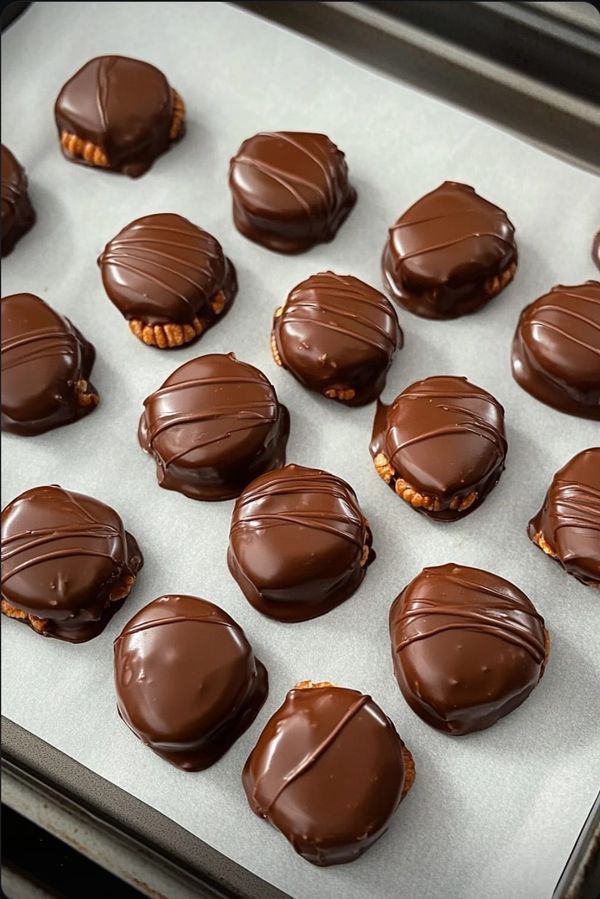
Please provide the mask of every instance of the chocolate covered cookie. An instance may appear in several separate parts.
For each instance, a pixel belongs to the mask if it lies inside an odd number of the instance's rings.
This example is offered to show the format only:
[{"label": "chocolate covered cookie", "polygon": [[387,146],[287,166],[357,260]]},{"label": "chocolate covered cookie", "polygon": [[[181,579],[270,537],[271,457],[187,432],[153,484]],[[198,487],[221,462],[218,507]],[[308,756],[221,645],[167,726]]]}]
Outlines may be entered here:
[{"label": "chocolate covered cookie", "polygon": [[437,376],[413,383],[401,393],[389,407],[378,401],[370,449],[378,475],[404,500],[414,508],[437,520],[452,521],[462,517],[477,508],[497,483],[504,468],[507,446],[504,427],[504,409],[492,395],[461,377]]},{"label": "chocolate covered cookie", "polygon": [[185,107],[179,94],[171,87],[162,72],[146,62],[121,56],[108,55],[91,59],[67,81],[56,100],[55,117],[63,154],[72,161],[137,177],[148,170],[156,158],[184,134]]},{"label": "chocolate covered cookie", "polygon": [[297,465],[289,465],[262,475],[246,487],[236,502],[232,517],[228,558],[229,568],[249,602],[263,614],[282,621],[303,621],[325,613],[351,596],[362,582],[368,566],[374,558],[371,531],[353,490],[345,481],[327,472]]},{"label": "chocolate covered cookie", "polygon": [[500,292],[513,278],[517,265],[517,250],[513,226],[503,210],[479,196],[472,187],[457,182],[444,182],[440,187],[424,196],[409,208],[390,229],[382,260],[384,282],[391,295],[401,306],[419,316],[434,319],[451,319],[477,310]]},{"label": "chocolate covered cookie", "polygon": [[394,670],[401,692],[413,711],[431,726],[455,736],[487,728],[516,708],[526,699],[543,675],[549,649],[549,638],[542,618],[524,593],[508,581],[490,572],[454,564],[448,564],[424,569],[402,592],[392,605],[389,620]]},{"label": "chocolate covered cookie", "polygon": [[177,347],[195,340],[228,312],[237,292],[236,272],[231,262],[225,257],[218,241],[207,232],[177,214],[154,214],[133,221],[109,242],[98,260],[106,293],[128,322],[131,332],[146,344],[162,348]]},{"label": "chocolate covered cookie", "polygon": [[166,595],[148,604],[128,622],[114,643],[114,670],[119,714],[136,736],[163,759],[186,771],[202,770],[215,763],[250,726],[264,702],[267,694],[267,671],[257,659],[241,627],[221,608],[203,599],[182,595]]},{"label": "chocolate covered cookie", "polygon": [[1,362],[2,430],[26,436],[39,434],[56,427],[73,422],[90,413],[100,401],[97,392],[89,380],[95,357],[94,348],[68,319],[64,318],[37,296],[30,294],[17,294],[1,299]]},{"label": "chocolate covered cookie", "polygon": [[321,867],[354,861],[385,833],[393,814],[413,783],[416,772],[412,756],[400,738],[392,722],[370,697],[358,691],[328,684],[305,681],[295,686],[266,725],[244,768],[243,783],[250,806],[255,813],[278,829],[305,860]]},{"label": "chocolate covered cookie", "polygon": [[573,457],[555,474],[539,513],[529,522],[528,531],[530,539],[549,556],[561,564],[566,571],[588,586],[600,588],[600,447],[594,447],[583,451]]},{"label": "chocolate covered cookie", "polygon": [[11,252],[15,244],[33,225],[36,217],[28,195],[28,180],[24,169],[8,148],[1,145],[1,166],[2,170],[1,185],[1,253],[3,257]]},{"label": "chocolate covered cookie", "polygon": [[588,281],[583,284],[572,286],[557,286],[526,307],[521,313],[514,338],[512,350],[512,373],[519,385],[538,400],[562,412],[600,421],[600,281]]},{"label": "chocolate covered cookie", "polygon": [[300,253],[318,243],[331,241],[356,201],[356,193],[348,180],[348,171],[344,155],[329,138],[322,134],[298,132],[261,132],[244,141],[230,165],[229,180],[233,201],[233,215],[236,228],[246,237],[270,249],[283,253]]},{"label": "chocolate covered cookie", "polygon": [[237,359],[234,354],[210,354],[188,361],[168,377],[161,387],[145,400],[139,428],[139,440],[143,449],[155,458],[158,484],[167,489],[176,490],[192,498],[206,500],[223,500],[238,496],[246,485],[260,474],[283,465],[289,430],[289,415],[286,407],[279,403],[274,387],[258,369]]},{"label": "chocolate covered cookie", "polygon": [[295,287],[288,296],[286,303],[275,312],[271,342],[275,362],[291,372],[298,381],[308,388],[350,406],[359,406],[371,402],[382,392],[395,351],[402,346],[403,337],[394,308],[383,294],[356,278],[325,272],[312,276]]},{"label": "chocolate covered cookie", "polygon": [[75,643],[86,641],[98,635],[129,594],[144,560],[134,538],[124,528],[120,517],[113,509],[96,499],[55,486],[31,488],[10,502],[2,511],[1,532],[2,555],[1,574],[2,595],[1,608],[3,614],[27,623],[39,634]]}]

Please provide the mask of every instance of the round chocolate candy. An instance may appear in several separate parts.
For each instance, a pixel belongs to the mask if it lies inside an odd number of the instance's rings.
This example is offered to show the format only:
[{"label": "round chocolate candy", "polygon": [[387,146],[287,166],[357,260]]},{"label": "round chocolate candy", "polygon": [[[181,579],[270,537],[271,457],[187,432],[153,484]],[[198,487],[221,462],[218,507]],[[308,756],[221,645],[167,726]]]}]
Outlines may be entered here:
[{"label": "round chocolate candy", "polygon": [[186,771],[203,770],[214,764],[251,725],[267,697],[267,672],[254,653],[241,627],[223,610],[214,604],[192,596],[166,595],[149,603],[128,622],[114,643],[114,670],[119,714],[136,736],[160,757]]},{"label": "round chocolate candy", "polygon": [[134,537],[123,529],[121,518],[113,509],[96,499],[55,486],[31,488],[10,502],[2,512],[1,534],[2,556],[1,576],[2,592],[2,614],[28,623],[37,633],[75,643],[86,641],[98,635],[129,594],[144,560]]},{"label": "round chocolate candy", "polygon": [[600,230],[596,235],[593,242],[592,251],[592,258],[597,268],[600,270]]},{"label": "round chocolate candy", "polygon": [[106,293],[128,322],[132,333],[146,344],[163,348],[179,346],[196,339],[228,311],[237,292],[236,272],[232,264],[225,256],[218,241],[205,231],[177,214],[154,214],[133,221],[109,242],[98,260]]},{"label": "round chocolate candy", "polygon": [[247,486],[236,502],[232,517],[228,558],[229,568],[249,602],[263,614],[282,621],[304,621],[324,614],[351,596],[362,582],[368,566],[375,556],[371,548],[372,535],[354,492],[345,481],[327,472],[297,465],[288,465],[281,469],[266,473]]},{"label": "round chocolate candy", "polygon": [[90,413],[99,402],[98,394],[89,380],[95,357],[95,349],[67,319],[62,317],[40,298],[30,294],[18,294],[3,298],[1,302],[1,356],[2,380],[1,384],[2,430],[26,436],[39,434],[56,427],[73,422]]},{"label": "round chocolate candy", "polygon": [[236,228],[246,237],[272,250],[283,253],[300,253],[318,243],[331,241],[356,201],[356,193],[349,183],[345,156],[326,135],[300,132],[261,132],[243,142],[230,164],[229,180],[233,201],[233,215]]},{"label": "round chocolate candy", "polygon": [[185,107],[181,98],[169,85],[166,78],[157,68],[140,60],[111,55],[92,59],[76,72],[62,88],[55,105],[55,115],[62,151],[68,159],[86,165],[108,169],[136,178],[149,169],[155,159],[184,134]]},{"label": "round chocolate candy", "polygon": [[462,517],[479,506],[498,481],[503,470],[507,449],[504,427],[504,409],[492,395],[461,377],[436,376],[415,383],[406,388],[389,407],[378,401],[370,449],[377,473],[399,496],[414,508],[437,520],[452,521]]},{"label": "round chocolate candy", "polygon": [[451,735],[461,735],[487,728],[519,706],[531,692],[543,675],[549,648],[549,638],[542,619],[526,595],[510,582],[490,572],[454,564],[448,564],[424,569],[398,596],[391,607],[389,621],[394,671],[402,694],[414,712],[428,724]]},{"label": "round chocolate candy", "polygon": [[304,859],[320,867],[354,861],[385,833],[391,817],[412,785],[415,775],[414,762],[392,722],[370,697],[358,691],[323,683],[304,681],[290,691],[283,704],[269,720],[244,767],[243,784],[251,809],[279,830]]},{"label": "round chocolate candy", "polygon": [[444,182],[440,187],[424,196],[408,209],[390,229],[382,260],[384,282],[392,297],[403,307],[414,314],[431,319],[451,319],[473,312],[484,305],[512,280],[517,266],[517,249],[514,237],[514,227],[503,210],[479,196],[472,187],[457,182]]},{"label": "round chocolate candy", "polygon": [[210,354],[193,359],[180,367],[145,401],[138,434],[141,447],[155,458],[158,482],[161,487],[178,491],[194,499],[223,500],[238,496],[246,485],[258,475],[285,464],[285,449],[289,433],[289,412],[278,400],[275,389],[259,370],[237,359],[234,354]]},{"label": "round chocolate candy", "polygon": [[512,350],[512,373],[520,386],[538,400],[562,412],[600,421],[600,281],[588,281],[583,284],[572,286],[557,286],[526,307],[521,313],[514,338]]},{"label": "round chocolate candy", "polygon": [[356,278],[326,272],[311,276],[292,290],[284,305],[277,310],[274,317],[272,337],[272,351],[276,363],[289,370],[303,386],[350,406],[359,406],[371,402],[382,392],[394,353],[402,345],[403,337],[394,308],[383,294]]},{"label": "round chocolate candy", "polygon": [[28,195],[28,180],[24,169],[7,147],[1,145],[1,167],[2,171],[1,184],[1,255],[5,256],[11,252],[15,244],[33,225],[36,217]]},{"label": "round chocolate candy", "polygon": [[528,531],[530,539],[548,555],[561,564],[566,571],[588,586],[600,588],[600,447],[594,447],[583,451],[573,457],[555,474],[539,513],[529,522]]}]

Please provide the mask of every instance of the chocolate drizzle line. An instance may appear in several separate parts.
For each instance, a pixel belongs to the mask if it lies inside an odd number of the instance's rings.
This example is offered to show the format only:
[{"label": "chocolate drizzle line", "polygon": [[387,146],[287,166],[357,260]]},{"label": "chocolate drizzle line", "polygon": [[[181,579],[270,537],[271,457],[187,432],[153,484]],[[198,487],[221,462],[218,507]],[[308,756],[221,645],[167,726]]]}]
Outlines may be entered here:
[{"label": "chocolate drizzle line", "polygon": [[512,375],[520,386],[538,400],[562,412],[600,421],[600,282],[589,281],[583,284],[572,286],[558,285],[525,308],[521,313],[514,337],[512,349]]},{"label": "chocolate drizzle line", "polygon": [[[393,489],[397,480],[422,496],[429,498],[431,505],[417,508],[431,517],[441,520],[454,520],[476,508],[496,484],[503,469],[507,451],[503,408],[493,396],[465,379],[452,376],[435,376],[408,386],[389,407],[379,403],[374,422],[370,450],[379,474],[383,477],[382,459],[392,472],[387,480]],[[468,497],[472,497],[470,504],[461,509],[459,503]]]},{"label": "chocolate drizzle line", "polygon": [[489,572],[454,564],[424,568],[398,596],[390,609],[389,624],[394,671],[401,691],[408,704],[428,724],[455,736],[487,728],[521,704],[540,680],[545,668],[549,642],[543,619],[523,592],[506,580]]},{"label": "chocolate drizzle line", "polygon": [[512,277],[517,260],[514,228],[503,210],[477,195],[472,187],[454,182],[446,182],[414,203],[389,230],[389,237],[382,259],[384,279],[394,298],[404,307],[415,314],[430,318],[452,318],[475,311],[499,292]]},{"label": "chocolate drizzle line", "polygon": [[229,569],[248,601],[262,613],[277,620],[292,622],[304,621],[326,613],[350,597],[361,584],[367,568],[374,559],[371,531],[351,487],[343,480],[327,472],[296,465],[288,466],[262,475],[245,488],[236,502],[232,517],[228,555]]},{"label": "chocolate drizzle line", "polygon": [[306,387],[350,406],[364,405],[377,397],[383,389],[394,352],[403,345],[403,336],[393,307],[383,294],[356,278],[327,271],[312,276],[292,289],[283,307],[276,311],[273,324],[272,345],[275,361],[287,369]]},{"label": "chocolate drizzle line", "polygon": [[[327,289],[327,294],[339,297],[348,306],[331,306],[326,303],[310,301],[299,289],[293,291],[285,307],[285,314],[293,317],[293,322],[304,322],[328,329],[369,345],[383,352],[396,349],[396,341],[393,336],[371,318],[360,314],[351,308],[351,303],[361,303],[368,307],[375,306],[382,314],[390,319],[394,319],[393,312],[383,297],[375,305],[370,294],[368,298],[359,290],[351,286],[350,280],[328,272],[325,277],[316,275],[309,279],[311,289],[317,291],[321,288]],[[303,308],[308,308],[327,313],[332,316],[357,322],[377,336],[370,338],[355,329],[344,328],[335,321],[301,317],[296,313]],[[330,280],[334,280],[340,285],[336,291],[331,287]],[[383,340],[377,340],[378,335]]]},{"label": "chocolate drizzle line", "polygon": [[[212,249],[211,245],[214,241],[198,230],[197,244],[193,245],[148,238],[134,237],[116,237],[109,245],[102,257],[103,263],[114,265],[116,269],[124,269],[156,283],[192,308],[191,300],[176,289],[174,285],[151,274],[148,270],[131,265],[131,261],[145,263],[155,269],[163,270],[185,281],[202,294],[207,302],[214,292],[207,291],[206,286],[178,269],[166,265],[157,261],[156,257],[176,262],[179,267],[198,268],[209,278],[213,275],[208,267],[195,264],[173,254],[166,253],[155,248],[156,244],[198,252],[198,243],[207,257],[215,260],[219,257]],[[189,230],[144,224],[144,231],[166,231],[191,237]],[[146,251],[145,255],[136,255],[127,248],[134,246],[138,252]],[[135,231],[135,225],[131,230]]]},{"label": "chocolate drizzle line", "polygon": [[548,490],[541,511],[529,522],[528,533],[530,538],[564,567],[566,571],[588,586],[600,586],[600,447],[594,447],[581,452],[568,461],[555,475]]},{"label": "chocolate drizzle line", "polygon": [[[265,811],[269,811],[287,787],[310,768],[332,745],[338,736],[348,723],[360,710],[367,702],[371,701],[371,697],[367,695],[360,695],[358,699],[352,704],[340,719],[332,728],[324,739],[312,750],[303,757],[283,778],[274,795],[266,798],[264,805]],[[254,795],[260,790],[265,776],[255,784]]]},{"label": "chocolate drizzle line", "polygon": [[[115,55],[92,58],[72,76],[63,87],[55,103],[55,118],[64,154],[69,160],[85,165],[97,166],[137,177],[149,169],[156,158],[184,134],[183,103],[169,85],[163,73],[153,66],[140,60]],[[82,145],[75,149],[71,146],[70,139]]]},{"label": "chocolate drizzle line", "polygon": [[81,642],[96,637],[124,602],[143,563],[142,555],[133,537],[126,532],[117,513],[97,500],[54,486],[44,486],[27,491],[8,504],[2,514],[2,612],[10,617],[19,617],[42,634],[71,642]]},{"label": "chocolate drizzle line", "polygon": [[94,348],[67,319],[61,316],[40,298],[30,294],[17,294],[3,298],[1,302],[2,324],[1,358],[2,380],[2,429],[19,435],[32,436],[79,419],[92,412],[98,402],[97,392],[89,380],[95,356]]},{"label": "chocolate drizzle line", "polygon": [[528,652],[537,664],[541,664],[545,657],[545,645],[538,635],[510,617],[510,612],[517,612],[531,616],[543,624],[543,618],[533,609],[524,608],[522,602],[511,601],[500,589],[494,589],[455,574],[441,573],[429,567],[423,570],[431,577],[437,577],[445,583],[452,584],[464,588],[475,596],[482,595],[493,598],[494,606],[484,605],[466,608],[464,604],[454,604],[446,600],[442,604],[437,600],[412,595],[411,606],[395,618],[395,625],[401,632],[405,626],[414,624],[421,619],[427,619],[431,616],[447,616],[457,620],[435,627],[429,626],[425,631],[407,636],[395,645],[398,653],[416,641],[450,630],[471,630],[481,633],[487,632],[516,645]]},{"label": "chocolate drizzle line", "polygon": [[299,132],[260,132],[244,142],[231,162],[229,181],[233,197],[234,224],[245,236],[278,252],[295,253],[303,251],[318,242],[331,240],[356,201],[356,193],[348,183],[347,168],[343,154],[325,135]]},{"label": "chocolate drizzle line", "polygon": [[309,862],[322,866],[346,863],[358,858],[386,831],[391,817],[414,781],[414,762],[390,720],[368,695],[327,683],[306,682],[289,691],[282,705],[268,721],[244,767],[242,781],[250,806],[257,816],[267,820],[283,834],[296,852]]},{"label": "chocolate drizzle line", "polygon": [[[68,538],[89,537],[109,540],[115,537],[124,537],[123,533],[110,524],[103,524],[95,519],[75,500],[73,494],[63,488],[57,486],[53,489],[60,491],[83,516],[84,522],[78,524],[39,528],[30,527],[25,531],[4,537],[2,541],[3,550],[2,554],[5,561],[40,546]],[[74,556],[94,556],[112,559],[112,553],[73,546],[64,549],[35,556],[13,567],[2,575],[0,583],[4,584],[8,579],[33,566],[57,558],[66,558]],[[18,541],[26,541],[13,549],[7,551],[4,547]]]},{"label": "chocolate drizzle line", "polygon": [[[33,330],[26,334],[2,339],[1,344],[2,363],[1,367],[3,372],[30,362],[62,355],[66,353],[76,355],[76,337],[59,328],[47,327]],[[23,347],[28,347],[29,352],[11,360],[7,357],[10,353]],[[38,342],[51,340],[50,345],[41,350],[35,346]]]},{"label": "chocolate drizzle line", "polygon": [[333,182],[329,170],[329,157],[324,153],[321,160],[304,145],[293,139],[286,132],[259,132],[258,137],[275,137],[289,144],[302,152],[318,165],[323,174],[327,190],[323,190],[319,184],[285,168],[268,164],[248,154],[242,153],[236,157],[236,162],[244,164],[256,169],[277,182],[294,196],[309,220],[312,214],[311,206],[301,193],[294,188],[295,183],[316,192],[320,198],[324,208],[335,203],[335,192]]},{"label": "chocolate drizzle line", "polygon": [[[221,246],[214,237],[179,215],[167,212],[143,217],[132,222],[108,243],[98,260],[105,289],[110,299],[127,319],[141,321],[146,325],[189,324],[201,323],[205,331],[228,310],[237,292],[237,281],[234,267],[224,255]],[[220,293],[219,312],[215,311],[213,302]]]},{"label": "chocolate drizzle line", "polygon": [[264,471],[283,464],[289,427],[289,417],[286,409],[278,403],[274,388],[257,369],[236,359],[234,355],[209,354],[190,361],[179,368],[166,380],[161,388],[146,398],[138,432],[142,448],[153,454],[157,462],[157,476],[161,485],[198,499],[224,499],[237,496],[248,482]]},{"label": "chocolate drizzle line", "polygon": [[[365,527],[357,509],[350,507],[348,492],[337,479],[323,472],[304,469],[304,474],[299,483],[297,477],[286,477],[284,468],[280,474],[269,483],[262,483],[255,489],[251,484],[239,499],[236,516],[232,524],[232,533],[238,530],[253,530],[288,524],[320,530],[349,541],[362,549],[363,543],[361,533]],[[303,510],[299,508],[292,513],[288,512],[269,513],[262,510],[261,505],[256,508],[255,503],[276,496],[287,496],[296,495],[306,499],[311,493],[334,497],[346,508],[350,510],[350,514],[343,515],[311,509]],[[335,527],[335,523],[352,527],[353,533],[342,527]],[[244,509],[249,506],[253,507],[245,517]]]},{"label": "chocolate drizzle line", "polygon": [[24,169],[6,146],[2,145],[1,150],[2,173],[1,184],[1,224],[2,230],[1,245],[2,257],[11,252],[15,244],[34,224],[36,217],[28,195],[28,180]]}]

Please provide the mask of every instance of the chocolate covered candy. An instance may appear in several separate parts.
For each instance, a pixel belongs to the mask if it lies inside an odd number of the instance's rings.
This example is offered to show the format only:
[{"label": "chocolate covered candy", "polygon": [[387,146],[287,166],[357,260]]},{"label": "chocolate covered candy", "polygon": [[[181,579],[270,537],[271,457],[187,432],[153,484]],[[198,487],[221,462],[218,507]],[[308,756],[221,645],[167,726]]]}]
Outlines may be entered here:
[{"label": "chocolate covered candy", "polygon": [[145,400],[139,428],[139,440],[143,449],[155,458],[159,486],[202,500],[222,500],[236,497],[248,483],[263,472],[280,467],[285,463],[285,449],[289,433],[289,415],[286,407],[279,403],[274,388],[259,370],[237,359],[234,354],[210,354],[193,359],[180,367],[153,393]]},{"label": "chocolate covered candy", "polygon": [[325,272],[312,276],[295,287],[288,296],[286,303],[275,311],[272,335],[272,351],[276,363],[287,369],[307,388],[351,406],[363,405],[372,401],[382,392],[395,350],[402,346],[403,337],[394,308],[383,294],[356,278]]},{"label": "chocolate covered candy", "polygon": [[592,258],[597,268],[600,270],[600,230],[596,235],[593,242],[592,249]]},{"label": "chocolate covered candy", "polygon": [[600,281],[588,281],[583,284],[572,286],[557,286],[526,307],[521,313],[514,338],[512,350],[512,371],[515,379],[523,389],[540,401],[562,412],[600,421]]},{"label": "chocolate covered candy", "polygon": [[223,609],[203,599],[184,595],[166,595],[148,604],[128,622],[114,643],[114,672],[119,714],[136,736],[159,756],[185,771],[200,771],[215,763],[250,726],[264,702],[267,694],[267,671],[257,659],[242,629]]},{"label": "chocolate covered candy", "polygon": [[414,508],[434,519],[448,521],[456,520],[477,508],[496,484],[504,468],[507,446],[504,428],[504,409],[492,395],[463,378],[450,376],[436,376],[412,384],[401,393],[389,407],[378,401],[370,449],[377,473],[399,496]]},{"label": "chocolate covered candy", "polygon": [[29,436],[75,421],[91,412],[100,400],[96,390],[89,380],[95,357],[94,348],[68,319],[62,317],[40,298],[31,294],[17,294],[1,299],[1,365],[2,429],[17,434]]},{"label": "chocolate covered candy", "polygon": [[1,180],[1,255],[5,256],[11,252],[15,244],[33,225],[36,217],[28,195],[28,180],[24,169],[8,148],[2,145],[1,150],[2,175]]},{"label": "chocolate covered candy", "polygon": [[297,465],[289,465],[264,474],[247,486],[236,502],[232,518],[228,556],[229,568],[249,602],[263,614],[282,621],[302,621],[321,615],[343,602],[359,587],[373,558],[371,531],[351,487],[340,478],[327,472]]},{"label": "chocolate covered candy", "polygon": [[183,217],[175,214],[155,214],[132,221],[108,244],[98,260],[106,293],[128,322],[132,333],[146,344],[163,348],[177,347],[196,339],[228,311],[237,292],[236,272],[232,264],[224,255],[220,244],[215,238]]},{"label": "chocolate covered candy", "polygon": [[566,571],[588,586],[600,588],[600,447],[594,447],[583,451],[573,457],[555,474],[539,512],[529,523],[528,530],[529,538],[549,556],[561,564]]},{"label": "chocolate covered candy", "polygon": [[409,208],[390,229],[382,260],[384,283],[394,299],[407,310],[423,317],[434,319],[451,319],[475,311],[500,292],[513,278],[517,265],[517,251],[512,224],[503,210],[478,195],[472,187],[457,182],[444,182],[440,187],[424,196]]},{"label": "chocolate covered candy", "polygon": [[318,243],[331,241],[356,201],[356,192],[348,182],[348,171],[344,155],[326,135],[300,132],[261,132],[243,142],[236,156],[231,160],[229,178],[233,201],[234,226],[246,237],[270,249],[283,253],[300,253]]},{"label": "chocolate covered candy", "polygon": [[96,499],[55,486],[31,488],[10,502],[2,512],[1,533],[2,555],[1,577],[3,614],[25,622],[42,635],[76,643],[88,640],[98,635],[129,594],[144,560],[134,538],[124,528],[120,517],[113,509]]},{"label": "chocolate covered candy", "polygon": [[526,595],[510,582],[490,572],[454,564],[425,568],[402,592],[391,606],[389,622],[394,670],[402,695],[416,714],[433,727],[452,735],[460,735],[487,728],[519,706],[531,692],[543,675],[549,649],[549,638],[542,619]]},{"label": "chocolate covered candy", "polygon": [[391,817],[414,781],[415,771],[413,760],[391,721],[371,697],[354,690],[323,683],[304,681],[290,691],[283,704],[269,720],[244,767],[243,784],[251,808],[258,816],[267,820],[285,836],[298,854],[315,865],[325,866],[345,863],[357,859],[386,831]]},{"label": "chocolate covered candy", "polygon": [[107,169],[137,177],[148,170],[156,158],[184,134],[185,107],[179,94],[171,88],[162,72],[146,62],[121,56],[109,55],[92,59],[76,72],[63,87],[56,101],[55,115],[62,151],[68,159],[85,165]]}]

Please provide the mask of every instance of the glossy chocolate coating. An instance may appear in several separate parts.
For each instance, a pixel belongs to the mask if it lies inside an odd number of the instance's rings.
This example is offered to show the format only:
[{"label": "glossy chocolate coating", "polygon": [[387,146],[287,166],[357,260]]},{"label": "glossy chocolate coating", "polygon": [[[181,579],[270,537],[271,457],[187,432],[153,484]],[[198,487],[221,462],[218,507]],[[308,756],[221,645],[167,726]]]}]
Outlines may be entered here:
[{"label": "glossy chocolate coating", "polygon": [[297,465],[288,465],[283,468],[266,473],[248,485],[236,502],[232,518],[228,556],[229,568],[249,602],[263,614],[282,621],[304,621],[323,614],[347,599],[359,586],[374,555],[371,549],[372,535],[354,492],[345,481],[327,472]]},{"label": "glossy chocolate coating", "polygon": [[525,308],[520,316],[512,346],[512,371],[515,379],[523,389],[540,401],[562,412],[600,421],[600,282],[588,281],[581,285],[569,286],[558,285]]},{"label": "glossy chocolate coating", "polygon": [[325,135],[299,132],[261,132],[243,142],[236,156],[231,160],[229,178],[233,201],[233,216],[236,227],[246,237],[272,250],[283,253],[300,253],[318,243],[331,241],[356,201],[356,193],[348,181],[348,171],[344,154]]},{"label": "glossy chocolate coating", "polygon": [[440,187],[424,196],[408,209],[390,229],[382,260],[384,283],[394,299],[410,312],[426,318],[449,319],[473,312],[488,302],[501,288],[493,279],[505,277],[507,284],[512,275],[507,272],[517,261],[517,250],[514,237],[514,227],[503,210],[479,196],[472,187],[460,183],[444,182]]},{"label": "glossy chocolate coating", "polygon": [[[460,518],[477,508],[496,484],[504,468],[507,446],[504,428],[504,409],[492,395],[463,378],[450,376],[436,376],[415,383],[406,388],[389,407],[378,402],[370,448],[373,458],[382,452],[397,474],[389,483],[394,490],[396,478],[401,478],[419,493],[435,499],[438,509],[417,508],[433,519],[451,521]],[[465,509],[458,508],[475,491],[476,499]]]},{"label": "glossy chocolate coating", "polygon": [[133,536],[125,531],[120,517],[113,509],[96,499],[55,486],[31,488],[10,502],[2,512],[2,611],[14,617],[15,610],[26,614],[21,617],[43,635],[76,643],[88,640],[98,635],[126,598],[143,563],[142,555]]},{"label": "glossy chocolate coating", "polygon": [[1,182],[1,196],[2,200],[1,215],[1,253],[3,257],[11,252],[16,242],[31,228],[35,221],[35,214],[28,195],[28,180],[24,169],[13,155],[8,148],[2,145],[1,150],[2,173]]},{"label": "glossy chocolate coating", "polygon": [[461,735],[487,728],[519,706],[527,697],[542,677],[546,661],[548,639],[543,620],[525,594],[510,582],[490,572],[454,564],[448,564],[424,569],[398,596],[390,610],[390,631],[394,671],[401,691],[410,707],[428,724],[451,735]]},{"label": "glossy chocolate coating", "polygon": [[187,771],[203,770],[216,762],[253,722],[267,695],[267,671],[257,659],[241,627],[222,609],[206,600],[190,596],[166,595],[148,604],[128,622],[114,644],[114,670],[119,714],[139,739],[157,754],[174,765]]},{"label": "glossy chocolate coating", "polygon": [[[303,385],[310,389],[351,406],[359,406],[371,402],[382,392],[395,350],[402,346],[403,337],[394,308],[383,294],[356,278],[326,272],[311,276],[293,289],[281,311],[275,314],[273,329],[275,346],[281,362]],[[354,394],[346,398],[347,390]]]},{"label": "glossy chocolate coating", "polygon": [[[153,66],[140,60],[111,55],[98,57],[89,61],[67,81],[56,100],[55,117],[59,132],[66,131],[101,148],[106,154],[109,169],[135,177],[142,175],[171,144],[170,134],[174,109],[173,92],[163,73]],[[67,159],[86,165],[92,164],[81,158],[74,158],[66,154]]]},{"label": "glossy chocolate coating", "polygon": [[325,866],[350,862],[362,855],[387,829],[390,818],[411,784],[414,774],[412,760],[392,722],[369,696],[352,689],[323,684],[292,689],[265,727],[244,768],[243,783],[250,806],[259,817],[266,819],[286,837],[296,852],[313,864]]},{"label": "glossy chocolate coating", "polygon": [[592,258],[597,268],[600,270],[600,230],[596,235],[593,242],[592,251]]},{"label": "glossy chocolate coating", "polygon": [[528,531],[530,539],[537,543],[541,535],[552,558],[561,564],[566,571],[588,586],[600,587],[600,447],[594,447],[583,451],[573,457],[555,474],[539,513],[529,522]]},{"label": "glossy chocolate coating", "polygon": [[[204,321],[208,327],[229,308],[237,292],[236,274],[233,265],[224,255],[220,244],[215,238],[183,217],[175,214],[154,214],[133,221],[109,242],[98,260],[105,289],[109,297],[126,319],[140,319],[150,324],[190,323],[197,317]],[[209,303],[219,291],[224,293],[225,309],[217,317]]]},{"label": "glossy chocolate coating", "polygon": [[194,499],[221,500],[236,497],[249,482],[264,472],[285,464],[285,449],[289,433],[289,415],[286,407],[279,403],[273,386],[259,370],[237,359],[234,354],[208,354],[189,361],[176,370],[144,403],[145,408],[140,420],[139,439],[142,448],[155,457],[159,486],[181,492]]},{"label": "glossy chocolate coating", "polygon": [[95,358],[94,348],[69,321],[61,316],[40,298],[30,294],[17,294],[1,299],[2,430],[26,436],[34,435],[77,420],[92,411],[99,401],[94,387],[88,381]]}]

